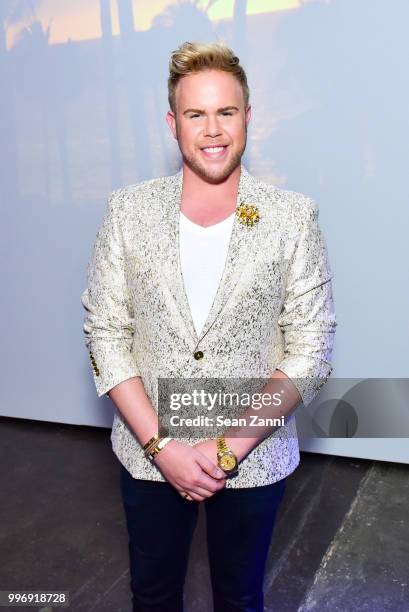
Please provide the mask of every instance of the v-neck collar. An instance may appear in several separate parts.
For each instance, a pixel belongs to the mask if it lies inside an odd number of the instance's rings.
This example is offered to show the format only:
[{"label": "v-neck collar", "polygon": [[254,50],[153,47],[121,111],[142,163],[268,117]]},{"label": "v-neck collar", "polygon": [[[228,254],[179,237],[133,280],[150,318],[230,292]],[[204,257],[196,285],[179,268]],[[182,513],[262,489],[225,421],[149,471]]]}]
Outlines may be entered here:
[{"label": "v-neck collar", "polygon": [[[197,346],[213,324],[231,295],[245,267],[259,249],[261,230],[259,226],[263,224],[264,208],[265,204],[258,197],[258,180],[250,174],[242,163],[236,202],[236,209],[243,203],[250,203],[258,205],[261,215],[261,221],[252,227],[248,227],[241,223],[235,211],[234,215],[225,264],[215,297],[203,327],[199,336],[195,328],[184,282],[180,254],[180,211],[183,181],[183,166],[176,174],[168,176],[163,185],[163,195],[164,215],[162,219],[163,229],[162,237],[156,248],[163,250],[163,259],[162,272],[167,281],[168,287],[175,301],[178,311],[184,322],[187,330]],[[202,228],[203,232],[210,228]]]},{"label": "v-neck collar", "polygon": [[223,220],[209,226],[203,226],[194,222],[190,219],[180,210],[180,218],[183,223],[185,223],[201,233],[205,233],[212,230],[217,229],[221,226],[225,225],[229,221],[233,221],[236,213],[234,212]]}]

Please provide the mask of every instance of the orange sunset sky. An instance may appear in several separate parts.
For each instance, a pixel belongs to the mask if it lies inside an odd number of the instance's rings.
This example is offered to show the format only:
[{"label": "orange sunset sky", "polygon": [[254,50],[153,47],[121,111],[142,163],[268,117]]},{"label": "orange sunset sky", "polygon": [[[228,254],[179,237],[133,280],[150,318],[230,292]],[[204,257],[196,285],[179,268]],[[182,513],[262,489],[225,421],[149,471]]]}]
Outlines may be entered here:
[{"label": "orange sunset sky", "polygon": [[[78,41],[98,38],[101,36],[99,10],[99,0],[71,0],[57,3],[53,0],[43,0],[37,10],[37,17],[42,22],[44,29],[52,22],[50,44],[61,43],[69,40]],[[133,0],[135,20],[134,26],[137,31],[150,29],[152,19],[170,5],[177,4],[177,0]],[[278,11],[295,10],[302,4],[308,2],[326,2],[330,0],[247,0],[247,15],[253,15],[268,12]],[[234,0],[217,0],[208,11],[208,15],[211,20],[227,19],[233,16]],[[119,33],[116,0],[110,0],[114,35]],[[15,34],[26,24],[22,23],[16,26],[10,27],[7,34],[7,43],[8,49],[12,46]],[[208,0],[199,2],[199,9],[207,6]]]}]

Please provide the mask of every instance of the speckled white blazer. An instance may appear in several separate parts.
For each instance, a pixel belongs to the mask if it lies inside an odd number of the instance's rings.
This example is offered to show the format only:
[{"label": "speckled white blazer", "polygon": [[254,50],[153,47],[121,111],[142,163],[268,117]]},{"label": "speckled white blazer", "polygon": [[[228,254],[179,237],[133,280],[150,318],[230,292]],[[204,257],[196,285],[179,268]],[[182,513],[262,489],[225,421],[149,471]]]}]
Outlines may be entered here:
[{"label": "speckled white blazer", "polygon": [[[196,332],[184,286],[179,254],[179,218],[184,170],[173,175],[146,181],[118,189],[111,194],[88,267],[87,287],[80,297],[85,310],[84,333],[92,364],[97,394],[101,396],[124,380],[139,375],[154,408],[158,411],[157,377],[267,378],[278,368],[291,378],[298,389],[305,405],[312,401],[331,373],[331,361],[336,323],[333,304],[330,267],[325,242],[318,224],[318,207],[312,199],[299,193],[278,188],[251,175],[242,164],[236,205],[243,203],[257,204],[260,221],[251,227],[242,224],[235,216],[224,271],[212,306],[199,337]],[[226,487],[250,487],[270,484],[287,476],[297,467],[300,458],[294,414],[286,424],[261,442],[240,462],[238,475],[226,480]],[[116,410],[111,437],[113,451],[134,478],[165,481],[159,469],[145,458],[141,446],[120,414]],[[204,356],[198,360],[193,355],[199,349]],[[180,438],[189,443],[195,444],[199,439]]]}]

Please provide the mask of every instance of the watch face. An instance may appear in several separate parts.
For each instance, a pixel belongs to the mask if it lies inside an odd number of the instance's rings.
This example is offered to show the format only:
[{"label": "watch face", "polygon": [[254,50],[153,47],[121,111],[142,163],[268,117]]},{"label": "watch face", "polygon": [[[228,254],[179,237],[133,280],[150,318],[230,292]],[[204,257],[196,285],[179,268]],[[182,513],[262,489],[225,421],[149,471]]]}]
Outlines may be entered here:
[{"label": "watch face", "polygon": [[220,464],[222,468],[223,469],[227,471],[233,470],[236,466],[237,462],[235,457],[231,455],[224,455],[220,460]]}]

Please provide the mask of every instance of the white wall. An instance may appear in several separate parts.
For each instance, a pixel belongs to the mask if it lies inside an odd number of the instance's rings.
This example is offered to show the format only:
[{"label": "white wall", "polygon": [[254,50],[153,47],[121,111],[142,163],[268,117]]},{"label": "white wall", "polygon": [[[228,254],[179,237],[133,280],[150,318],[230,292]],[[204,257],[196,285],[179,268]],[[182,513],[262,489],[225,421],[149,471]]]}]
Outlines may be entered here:
[{"label": "white wall", "polygon": [[[334,286],[338,324],[333,378],[344,381],[341,395],[349,406],[339,419],[334,419],[336,405],[329,386],[314,409],[320,411],[320,428],[335,437],[349,422],[357,439],[306,439],[301,447],[318,452],[408,462],[408,311],[408,198],[406,184],[409,138],[407,105],[408,85],[404,60],[409,51],[405,27],[409,19],[409,4],[403,0],[342,0],[301,2],[293,10],[244,15],[245,2],[218,2],[219,8],[236,6],[235,17],[219,22],[190,5],[173,6],[166,15],[157,15],[150,29],[134,32],[131,0],[32,2],[35,12],[11,13],[13,3],[2,0],[0,14],[5,29],[0,36],[0,68],[3,75],[0,96],[0,156],[2,219],[2,415],[69,423],[110,426],[113,406],[108,398],[97,399],[88,356],[83,340],[80,295],[86,285],[86,267],[111,189],[178,170],[179,153],[166,124],[168,53],[185,40],[222,40],[233,47],[248,71],[253,115],[244,162],[251,172],[279,186],[306,193],[317,200],[335,277]],[[372,425],[362,433],[356,423],[356,413]],[[363,379],[366,391],[357,398],[351,390]],[[148,1],[134,3],[142,17]],[[247,12],[254,13],[257,3],[247,1]],[[393,426],[385,430],[385,414]],[[266,11],[279,3],[265,2]],[[110,35],[120,26],[121,35]]]}]

